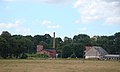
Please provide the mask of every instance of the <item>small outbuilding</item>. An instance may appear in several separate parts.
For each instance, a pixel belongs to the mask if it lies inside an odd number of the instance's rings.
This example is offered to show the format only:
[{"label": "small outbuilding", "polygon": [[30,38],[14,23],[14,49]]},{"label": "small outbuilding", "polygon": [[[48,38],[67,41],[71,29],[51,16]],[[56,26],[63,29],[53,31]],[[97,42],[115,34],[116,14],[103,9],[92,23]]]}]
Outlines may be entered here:
[{"label": "small outbuilding", "polygon": [[106,55],[102,58],[105,60],[120,60],[120,55],[114,55],[116,54],[112,55],[114,54],[110,54]]}]

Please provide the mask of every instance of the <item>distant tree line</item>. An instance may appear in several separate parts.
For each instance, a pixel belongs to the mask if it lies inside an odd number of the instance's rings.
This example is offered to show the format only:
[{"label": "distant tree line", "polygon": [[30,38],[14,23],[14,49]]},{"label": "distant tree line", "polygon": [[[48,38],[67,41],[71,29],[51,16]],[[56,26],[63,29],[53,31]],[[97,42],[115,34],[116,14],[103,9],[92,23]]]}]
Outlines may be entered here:
[{"label": "distant tree line", "polygon": [[[86,48],[83,48],[87,45],[91,45],[91,46],[95,45],[96,46],[100,46],[104,48],[108,53],[113,54],[119,54],[120,52],[120,32],[118,32],[113,35],[109,36],[95,36],[91,38],[88,35],[84,34],[75,35],[73,38],[66,37],[65,36],[63,41],[60,37],[58,37],[56,39],[56,48],[57,52],[59,55],[59,57],[64,58],[73,57],[82,58],[84,53],[84,49]],[[33,36],[29,35],[25,36],[19,35],[12,35],[7,31],[3,31],[1,35],[0,36],[0,58],[23,58],[27,56],[24,54],[29,54],[36,53],[36,45],[41,44],[45,47],[43,48],[50,48],[52,47],[53,39],[49,34],[41,35],[37,35]]]}]

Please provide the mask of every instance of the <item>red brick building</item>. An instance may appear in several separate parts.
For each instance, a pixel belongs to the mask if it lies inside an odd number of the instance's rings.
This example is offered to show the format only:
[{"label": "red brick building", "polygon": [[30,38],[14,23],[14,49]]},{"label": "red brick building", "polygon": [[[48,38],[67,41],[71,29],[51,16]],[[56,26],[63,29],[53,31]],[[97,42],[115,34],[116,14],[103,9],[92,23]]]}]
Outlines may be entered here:
[{"label": "red brick building", "polygon": [[49,56],[47,57],[54,58],[56,57],[56,52],[55,48],[48,48],[44,49],[43,45],[37,45],[37,53],[40,54],[45,54]]}]

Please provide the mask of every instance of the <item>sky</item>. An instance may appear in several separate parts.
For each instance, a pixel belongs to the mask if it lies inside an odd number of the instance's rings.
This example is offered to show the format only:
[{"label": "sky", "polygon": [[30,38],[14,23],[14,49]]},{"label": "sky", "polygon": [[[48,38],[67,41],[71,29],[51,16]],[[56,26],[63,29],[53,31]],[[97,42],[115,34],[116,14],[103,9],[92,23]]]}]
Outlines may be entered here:
[{"label": "sky", "polygon": [[32,35],[32,36],[36,35],[40,35],[49,34],[52,36],[53,32],[56,32],[56,36],[59,37],[64,38],[65,36],[73,38],[72,37],[75,35],[82,34],[86,34],[92,37],[92,36],[97,35],[101,36],[105,35],[110,36],[108,35],[113,35],[117,32],[120,32],[120,0],[0,0],[0,33],[1,35],[2,31],[7,31],[11,33],[12,35],[16,34],[25,35]]}]

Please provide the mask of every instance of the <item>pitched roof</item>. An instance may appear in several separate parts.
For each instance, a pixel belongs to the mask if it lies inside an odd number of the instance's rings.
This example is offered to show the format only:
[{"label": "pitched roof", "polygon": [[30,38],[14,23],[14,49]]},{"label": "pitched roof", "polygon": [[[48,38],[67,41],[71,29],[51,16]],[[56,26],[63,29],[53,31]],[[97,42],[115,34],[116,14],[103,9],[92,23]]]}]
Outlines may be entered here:
[{"label": "pitched roof", "polygon": [[95,48],[101,55],[105,55],[109,53],[102,48],[103,47],[93,46],[93,48]]}]

